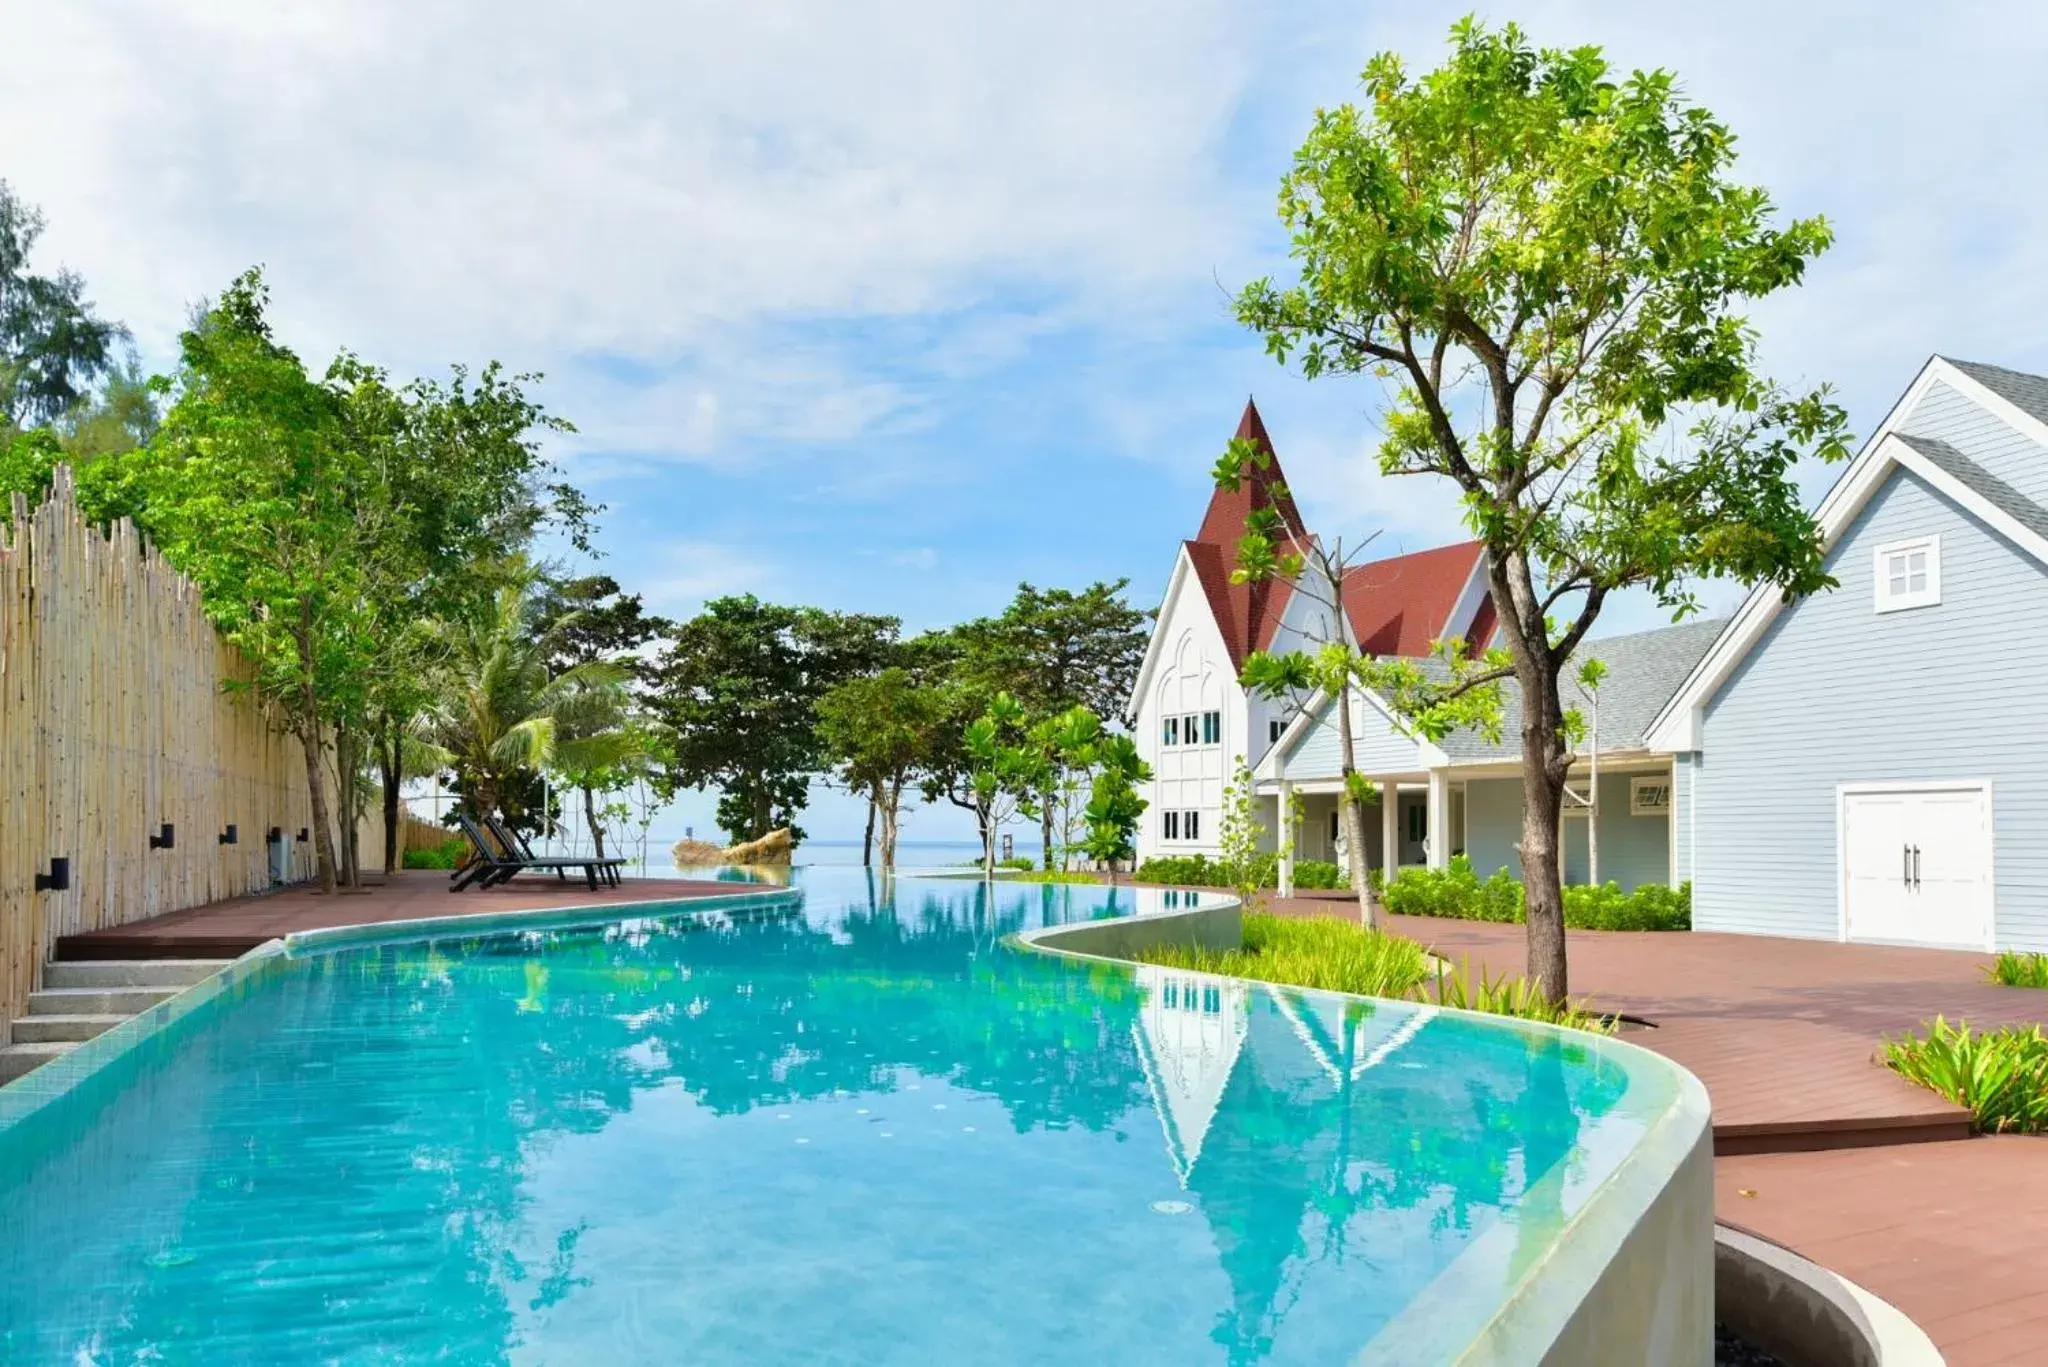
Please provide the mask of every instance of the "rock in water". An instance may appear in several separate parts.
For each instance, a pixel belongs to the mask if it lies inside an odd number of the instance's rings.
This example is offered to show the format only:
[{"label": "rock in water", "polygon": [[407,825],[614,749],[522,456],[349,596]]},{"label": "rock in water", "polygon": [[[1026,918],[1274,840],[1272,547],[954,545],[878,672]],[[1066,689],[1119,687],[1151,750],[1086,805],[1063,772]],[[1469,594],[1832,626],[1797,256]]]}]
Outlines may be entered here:
[{"label": "rock in water", "polygon": [[722,852],[722,862],[745,865],[786,864],[790,862],[793,844],[790,829],[782,828],[769,832],[759,839],[730,846]]}]

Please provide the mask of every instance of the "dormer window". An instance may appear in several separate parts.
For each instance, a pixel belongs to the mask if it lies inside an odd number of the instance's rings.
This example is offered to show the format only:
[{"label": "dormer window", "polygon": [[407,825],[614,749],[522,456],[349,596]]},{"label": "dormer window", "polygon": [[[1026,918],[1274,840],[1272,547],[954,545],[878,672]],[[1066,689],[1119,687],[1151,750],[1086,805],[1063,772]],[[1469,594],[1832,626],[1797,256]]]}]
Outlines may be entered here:
[{"label": "dormer window", "polygon": [[1875,610],[1880,613],[1937,605],[1941,601],[1939,536],[1929,536],[1880,545],[1874,554]]}]

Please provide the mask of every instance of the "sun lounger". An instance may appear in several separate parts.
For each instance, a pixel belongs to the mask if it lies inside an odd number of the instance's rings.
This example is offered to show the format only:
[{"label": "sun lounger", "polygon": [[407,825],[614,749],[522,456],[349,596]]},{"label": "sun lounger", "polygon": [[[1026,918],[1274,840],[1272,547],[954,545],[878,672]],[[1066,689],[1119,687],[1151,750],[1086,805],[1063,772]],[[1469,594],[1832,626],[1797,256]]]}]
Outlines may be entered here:
[{"label": "sun lounger", "polygon": [[607,885],[617,886],[617,867],[623,860],[603,860],[584,856],[534,857],[520,842],[491,819],[493,834],[488,836],[467,814],[458,814],[458,825],[473,849],[470,860],[452,874],[450,892],[457,892],[471,886],[488,887],[506,883],[523,871],[554,871],[565,879],[567,869],[582,869],[589,889],[597,890],[601,877]]}]

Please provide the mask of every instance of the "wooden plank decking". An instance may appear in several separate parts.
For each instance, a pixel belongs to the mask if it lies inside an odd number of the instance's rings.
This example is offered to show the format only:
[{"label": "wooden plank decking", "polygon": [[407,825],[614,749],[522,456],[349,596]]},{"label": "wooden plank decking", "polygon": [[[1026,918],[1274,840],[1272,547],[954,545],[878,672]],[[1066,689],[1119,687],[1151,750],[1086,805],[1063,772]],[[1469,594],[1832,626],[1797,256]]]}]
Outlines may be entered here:
[{"label": "wooden plank decking", "polygon": [[59,960],[233,957],[289,933],[338,925],[384,923],[449,915],[680,899],[765,890],[746,883],[672,879],[627,879],[617,888],[588,889],[579,878],[568,881],[527,873],[506,885],[451,894],[445,872],[412,869],[379,878],[379,886],[327,896],[303,887],[227,900],[113,928],[63,937],[56,948]]}]

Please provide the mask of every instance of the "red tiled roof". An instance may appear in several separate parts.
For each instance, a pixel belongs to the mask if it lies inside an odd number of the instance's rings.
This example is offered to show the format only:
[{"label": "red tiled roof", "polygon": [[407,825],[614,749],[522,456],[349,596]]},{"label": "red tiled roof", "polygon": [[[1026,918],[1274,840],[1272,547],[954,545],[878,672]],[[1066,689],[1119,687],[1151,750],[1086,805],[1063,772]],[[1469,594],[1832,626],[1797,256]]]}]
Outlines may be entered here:
[{"label": "red tiled roof", "polygon": [[[1449,617],[1483,553],[1483,543],[1474,540],[1365,563],[1348,571],[1344,583],[1345,610],[1360,647],[1367,654],[1418,657],[1428,654],[1434,641],[1449,626]],[[1490,596],[1474,616],[1473,635],[1491,635],[1493,624]]]},{"label": "red tiled roof", "polygon": [[1292,589],[1284,582],[1233,584],[1229,578],[1237,560],[1237,550],[1253,511],[1269,507],[1279,514],[1284,526],[1302,536],[1306,533],[1256,405],[1249,399],[1234,437],[1254,442],[1271,460],[1258,479],[1246,478],[1237,491],[1214,490],[1196,538],[1185,543],[1197,576],[1235,668],[1241,668],[1248,654],[1271,647]]}]

